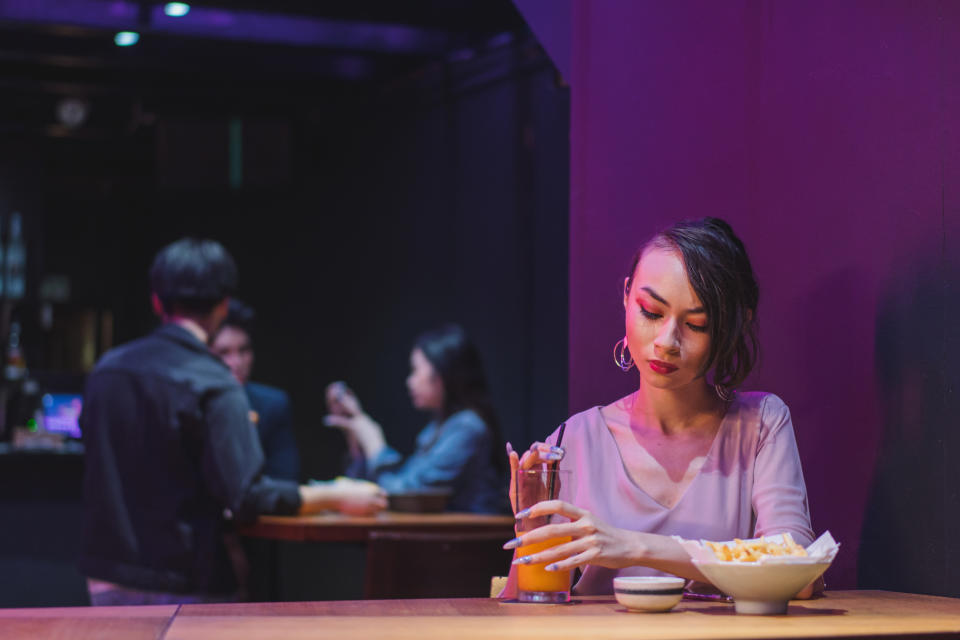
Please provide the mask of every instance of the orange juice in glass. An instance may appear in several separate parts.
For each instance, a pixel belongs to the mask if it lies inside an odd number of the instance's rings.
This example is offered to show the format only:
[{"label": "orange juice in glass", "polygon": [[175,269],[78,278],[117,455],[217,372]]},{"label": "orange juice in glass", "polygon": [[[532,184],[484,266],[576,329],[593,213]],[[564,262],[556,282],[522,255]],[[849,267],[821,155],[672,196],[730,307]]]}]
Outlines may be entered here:
[{"label": "orange juice in glass", "polygon": [[[568,595],[563,601],[569,600],[569,592],[571,576],[571,571],[546,571],[545,567],[548,563],[518,565],[518,589],[523,593],[540,592],[555,593],[564,592]],[[529,555],[572,540],[571,536],[566,536],[519,547],[517,553],[518,557]]]},{"label": "orange juice in glass", "polygon": [[[546,571],[545,567],[556,560],[547,563],[521,564],[517,566],[518,601],[524,602],[559,603],[570,602],[570,591],[571,571]],[[550,469],[520,471],[517,475],[517,510],[526,509],[542,501],[556,498],[563,483],[569,481],[571,471]],[[552,547],[572,541],[570,536],[564,536],[518,547],[516,554],[518,558],[540,552]],[[546,524],[567,521],[557,516],[524,517],[517,522],[517,535],[522,535]]]}]

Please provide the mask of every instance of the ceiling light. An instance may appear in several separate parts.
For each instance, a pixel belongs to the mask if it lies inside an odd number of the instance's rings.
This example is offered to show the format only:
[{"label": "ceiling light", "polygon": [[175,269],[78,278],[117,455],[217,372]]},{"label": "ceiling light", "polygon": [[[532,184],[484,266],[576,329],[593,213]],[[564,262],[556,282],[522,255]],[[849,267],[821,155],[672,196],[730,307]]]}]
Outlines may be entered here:
[{"label": "ceiling light", "polygon": [[117,33],[114,38],[115,44],[118,46],[125,47],[135,45],[139,40],[139,33],[131,31],[122,31]]},{"label": "ceiling light", "polygon": [[182,2],[170,2],[165,4],[164,9],[165,14],[170,17],[182,17],[188,14],[190,10],[190,5]]}]

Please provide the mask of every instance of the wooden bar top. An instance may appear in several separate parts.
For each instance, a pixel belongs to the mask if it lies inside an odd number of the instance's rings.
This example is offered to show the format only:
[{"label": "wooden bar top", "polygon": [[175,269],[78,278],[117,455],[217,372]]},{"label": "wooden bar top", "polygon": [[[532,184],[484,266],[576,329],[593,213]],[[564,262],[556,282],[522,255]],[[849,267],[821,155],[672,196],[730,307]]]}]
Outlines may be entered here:
[{"label": "wooden bar top", "polygon": [[165,640],[247,640],[273,638],[383,638],[516,640],[617,639],[711,640],[732,639],[915,637],[960,638],[960,599],[877,591],[835,591],[818,600],[791,602],[787,616],[737,616],[731,604],[683,601],[672,612],[657,614],[631,613],[608,597],[577,598],[570,605],[542,605],[502,602],[491,599],[458,599],[237,604],[0,610],[0,637],[12,640],[53,637],[68,640],[92,638],[153,638]]},{"label": "wooden bar top", "polygon": [[156,605],[152,606],[40,608],[0,609],[0,638],[7,640],[30,640],[42,638],[54,638],[65,640],[114,640],[155,640],[161,638],[177,613],[178,605]]},{"label": "wooden bar top", "polygon": [[513,516],[460,513],[433,513],[425,514],[392,512],[386,511],[373,516],[362,517],[345,515],[337,513],[328,513],[305,516],[260,516],[256,523],[240,528],[240,533],[245,536],[294,541],[317,542],[346,542],[365,541],[372,530],[401,530],[431,532],[450,531],[466,532],[499,531],[509,534],[515,523]]},{"label": "wooden bar top", "polygon": [[165,640],[182,640],[230,638],[386,638],[516,640],[612,639],[643,638],[706,640],[739,638],[754,639],[790,638],[915,637],[928,635],[960,637],[960,599],[871,591],[838,591],[813,601],[793,601],[786,616],[758,616],[736,615],[731,604],[683,601],[672,612],[659,614],[631,613],[608,597],[580,598],[570,605],[537,605],[501,602],[491,599],[465,599],[254,604],[240,605],[184,605],[168,630]]}]

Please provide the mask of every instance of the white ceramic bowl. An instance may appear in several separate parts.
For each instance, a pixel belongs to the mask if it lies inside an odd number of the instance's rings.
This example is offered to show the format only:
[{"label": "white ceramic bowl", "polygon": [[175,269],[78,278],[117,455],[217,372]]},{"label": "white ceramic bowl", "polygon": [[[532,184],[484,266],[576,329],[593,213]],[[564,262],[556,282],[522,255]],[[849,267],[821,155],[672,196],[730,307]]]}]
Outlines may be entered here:
[{"label": "white ceramic bowl", "polygon": [[695,565],[720,590],[733,597],[737,613],[750,614],[782,614],[787,612],[788,602],[801,590],[818,577],[830,566],[830,562],[808,564],[742,563],[703,563],[693,560]]},{"label": "white ceramic bowl", "polygon": [[662,612],[672,609],[681,599],[686,581],[681,578],[669,576],[638,576],[628,577],[614,577],[614,589],[616,600],[631,611]]}]

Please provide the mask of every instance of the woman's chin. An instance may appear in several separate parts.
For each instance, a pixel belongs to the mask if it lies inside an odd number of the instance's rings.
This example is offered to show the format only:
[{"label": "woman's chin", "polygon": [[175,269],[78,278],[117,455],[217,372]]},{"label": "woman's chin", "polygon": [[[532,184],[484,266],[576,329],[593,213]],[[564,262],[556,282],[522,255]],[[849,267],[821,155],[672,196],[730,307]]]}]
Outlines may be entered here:
[{"label": "woman's chin", "polygon": [[652,372],[648,375],[641,375],[642,383],[652,388],[664,390],[675,390],[682,389],[688,386],[693,381],[686,377],[676,376],[679,372],[675,372],[668,376],[656,374]]}]

